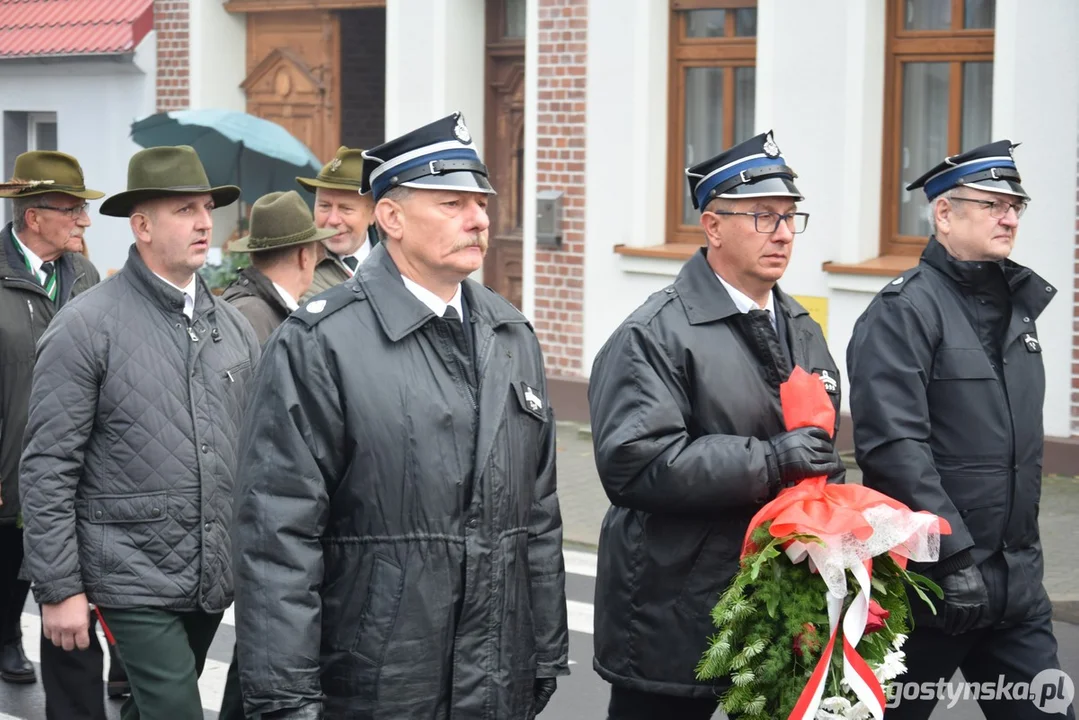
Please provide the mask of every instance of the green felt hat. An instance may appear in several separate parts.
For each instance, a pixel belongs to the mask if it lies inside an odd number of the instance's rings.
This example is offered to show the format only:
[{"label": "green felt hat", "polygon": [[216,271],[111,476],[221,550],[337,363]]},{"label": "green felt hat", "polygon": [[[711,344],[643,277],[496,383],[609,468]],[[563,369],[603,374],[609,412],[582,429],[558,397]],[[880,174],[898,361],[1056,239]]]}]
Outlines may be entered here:
[{"label": "green felt hat", "polygon": [[16,158],[13,171],[13,177],[10,181],[0,183],[0,197],[17,198],[52,193],[61,193],[84,199],[92,200],[104,197],[105,193],[86,188],[81,167],[74,156],[54,151],[29,151],[21,154]]},{"label": "green felt hat", "polygon": [[360,192],[363,173],[363,149],[351,149],[341,145],[332,161],[324,166],[316,178],[296,178],[297,182],[307,191],[314,192],[319,188]]},{"label": "green felt hat", "polygon": [[104,201],[100,210],[103,215],[118,217],[128,217],[135,206],[146,200],[162,197],[207,193],[211,195],[216,207],[224,207],[236,201],[240,195],[240,188],[232,185],[211,187],[203,165],[193,147],[182,145],[147,148],[138,152],[129,160],[127,190],[111,196]]},{"label": "green felt hat", "polygon": [[233,242],[230,246],[232,252],[256,252],[276,249],[318,241],[336,235],[339,231],[330,228],[322,229],[316,228],[310,209],[296,190],[284,192],[274,192],[263,196],[252,205],[249,234]]}]

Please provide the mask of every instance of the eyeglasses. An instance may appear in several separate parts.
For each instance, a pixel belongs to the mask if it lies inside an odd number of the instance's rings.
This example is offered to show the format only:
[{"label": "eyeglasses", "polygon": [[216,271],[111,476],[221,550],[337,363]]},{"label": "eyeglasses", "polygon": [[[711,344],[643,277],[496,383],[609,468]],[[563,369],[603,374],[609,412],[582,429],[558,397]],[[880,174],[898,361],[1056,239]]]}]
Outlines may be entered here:
[{"label": "eyeglasses", "polygon": [[979,204],[989,209],[989,214],[994,218],[1001,219],[1005,217],[1009,209],[1014,210],[1017,218],[1021,217],[1024,213],[1027,207],[1027,202],[1012,203],[1004,200],[996,200],[994,201],[961,197],[953,197],[949,199]]},{"label": "eyeglasses", "polygon": [[71,218],[75,218],[78,217],[84,213],[89,214],[89,203],[81,203],[71,207],[58,207],[46,205],[33,206],[37,209],[43,209],[50,210],[62,213]]},{"label": "eyeglasses", "polygon": [[755,230],[759,233],[772,234],[778,230],[781,221],[785,223],[788,230],[795,234],[803,233],[808,225],[809,214],[800,212],[781,214],[773,212],[762,212],[754,213],[748,212],[714,211],[718,215],[737,215],[753,217]]}]

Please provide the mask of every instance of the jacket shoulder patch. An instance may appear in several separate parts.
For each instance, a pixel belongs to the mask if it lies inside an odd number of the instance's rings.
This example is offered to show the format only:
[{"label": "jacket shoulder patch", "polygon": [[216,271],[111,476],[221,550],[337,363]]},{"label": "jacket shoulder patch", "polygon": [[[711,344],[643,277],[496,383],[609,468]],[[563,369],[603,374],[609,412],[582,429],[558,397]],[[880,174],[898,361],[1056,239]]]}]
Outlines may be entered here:
[{"label": "jacket shoulder patch", "polygon": [[905,289],[911,279],[917,276],[920,271],[920,266],[915,266],[889,282],[881,291],[882,294],[899,294]]},{"label": "jacket shoulder patch", "polygon": [[320,294],[299,307],[291,316],[311,327],[351,303],[367,297],[360,287],[346,287],[352,283],[338,285]]}]

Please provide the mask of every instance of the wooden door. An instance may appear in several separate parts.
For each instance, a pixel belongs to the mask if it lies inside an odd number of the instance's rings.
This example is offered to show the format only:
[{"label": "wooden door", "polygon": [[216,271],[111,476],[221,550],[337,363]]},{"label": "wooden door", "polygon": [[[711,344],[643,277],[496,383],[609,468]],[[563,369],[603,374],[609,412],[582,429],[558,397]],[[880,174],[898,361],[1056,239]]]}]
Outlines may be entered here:
[{"label": "wooden door", "polygon": [[247,112],[278,123],[303,142],[324,162],[333,157],[339,144],[339,69],[340,25],[336,13],[315,10],[248,13],[247,20],[247,61],[248,75],[242,85],[247,98]]},{"label": "wooden door", "polygon": [[490,218],[489,247],[484,266],[484,281],[520,309],[522,302],[523,264],[522,260],[524,153],[524,101],[525,55],[522,0],[487,0],[487,22],[485,134],[484,158],[489,170],[490,180],[498,195],[491,197],[488,208]]}]

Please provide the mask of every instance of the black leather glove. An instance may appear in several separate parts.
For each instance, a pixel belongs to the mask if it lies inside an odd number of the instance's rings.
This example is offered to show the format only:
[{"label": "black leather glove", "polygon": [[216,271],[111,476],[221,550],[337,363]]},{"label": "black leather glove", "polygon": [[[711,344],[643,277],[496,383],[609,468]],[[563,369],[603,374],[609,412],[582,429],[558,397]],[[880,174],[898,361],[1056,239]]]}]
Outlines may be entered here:
[{"label": "black leather glove", "polygon": [[556,678],[537,678],[534,683],[534,704],[535,714],[539,715],[546,706],[557,688],[557,682]]},{"label": "black leather glove", "polygon": [[321,703],[311,703],[298,708],[290,708],[277,710],[269,713],[264,713],[259,716],[261,720],[322,720],[323,715]]},{"label": "black leather glove", "polygon": [[987,590],[980,570],[975,566],[969,566],[942,577],[938,583],[943,592],[942,630],[946,633],[954,635],[964,633],[974,628],[987,610],[989,602]]},{"label": "black leather glove", "polygon": [[823,476],[829,477],[837,474],[843,470],[843,465],[832,440],[824,429],[815,427],[801,428],[778,435],[769,440],[768,457],[770,487],[774,493],[801,480],[812,477]]}]

